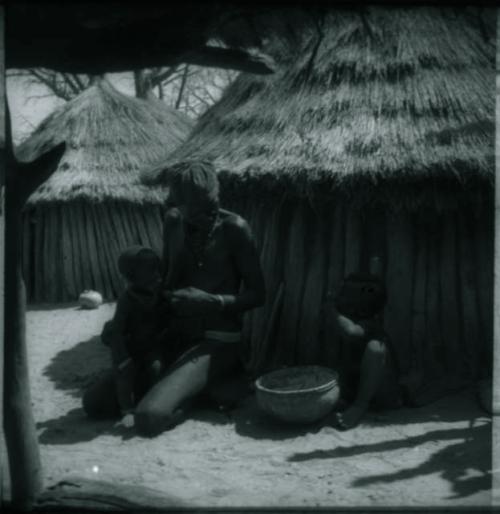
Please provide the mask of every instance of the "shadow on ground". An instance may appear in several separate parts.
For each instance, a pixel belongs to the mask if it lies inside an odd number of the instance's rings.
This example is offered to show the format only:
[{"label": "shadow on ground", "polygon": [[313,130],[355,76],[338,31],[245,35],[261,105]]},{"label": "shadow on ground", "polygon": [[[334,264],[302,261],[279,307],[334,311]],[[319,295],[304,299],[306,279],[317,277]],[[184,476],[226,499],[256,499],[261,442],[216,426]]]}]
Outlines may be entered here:
[{"label": "shadow on ground", "polygon": [[276,421],[264,414],[258,407],[255,395],[249,394],[242,398],[237,407],[231,410],[225,411],[217,411],[217,404],[212,402],[211,407],[208,402],[192,414],[191,418],[206,422],[213,424],[223,424],[232,423],[236,432],[242,436],[260,440],[266,439],[280,441],[301,436],[313,430],[317,425],[310,426],[292,425]]},{"label": "shadow on ground", "polygon": [[[453,493],[448,499],[464,498],[478,492],[491,490],[492,484],[491,472],[492,466],[491,447],[491,423],[474,426],[472,421],[468,428],[460,430],[438,431],[437,437],[441,438],[446,437],[446,432],[451,432],[453,436],[463,439],[437,451],[425,462],[415,467],[398,470],[397,472],[360,478],[353,482],[353,487],[363,487],[370,484],[379,483],[391,483],[396,481],[409,479],[419,476],[437,474],[451,483]],[[412,446],[420,443],[409,440]]]},{"label": "shadow on ground", "polygon": [[453,494],[448,499],[464,498],[479,492],[491,490],[492,482],[491,476],[492,462],[492,422],[478,422],[472,418],[468,427],[447,429],[430,431],[418,436],[407,436],[402,438],[369,444],[342,446],[329,450],[316,450],[311,452],[295,453],[287,459],[291,462],[302,462],[317,459],[343,459],[363,455],[367,458],[372,458],[377,454],[399,450],[418,451],[420,446],[439,441],[458,441],[434,452],[426,461],[415,466],[406,467],[395,472],[358,478],[352,482],[352,487],[364,487],[378,483],[388,483],[415,478],[421,476],[438,474],[444,479],[450,482]]},{"label": "shadow on ground", "polygon": [[66,392],[75,397],[81,397],[84,389],[94,382],[99,375],[110,366],[109,350],[102,343],[98,334],[88,340],[80,342],[66,350],[63,350],[56,354],[43,372],[54,384],[55,388]]},{"label": "shadow on ground", "polygon": [[75,408],[58,417],[42,422],[37,422],[36,427],[39,431],[38,439],[41,444],[60,445],[65,445],[92,441],[94,439],[103,435],[110,435],[119,437],[123,440],[129,440],[135,437],[138,437],[134,430],[123,425],[119,419],[92,420],[88,418],[82,408]]}]

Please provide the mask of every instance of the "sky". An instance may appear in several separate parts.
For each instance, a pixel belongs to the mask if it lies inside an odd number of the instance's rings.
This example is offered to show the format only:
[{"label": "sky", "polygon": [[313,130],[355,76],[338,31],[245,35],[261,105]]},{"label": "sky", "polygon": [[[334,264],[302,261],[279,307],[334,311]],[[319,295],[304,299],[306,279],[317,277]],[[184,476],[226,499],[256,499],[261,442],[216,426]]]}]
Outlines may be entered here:
[{"label": "sky", "polygon": [[[64,100],[58,98],[53,95],[45,96],[50,92],[47,88],[41,84],[34,85],[21,78],[7,76],[7,99],[11,118],[13,142],[16,145],[20,144],[33,130],[46,117],[57,107],[64,104]],[[129,73],[107,74],[108,80],[120,91],[126,94],[134,95],[133,76]]]}]

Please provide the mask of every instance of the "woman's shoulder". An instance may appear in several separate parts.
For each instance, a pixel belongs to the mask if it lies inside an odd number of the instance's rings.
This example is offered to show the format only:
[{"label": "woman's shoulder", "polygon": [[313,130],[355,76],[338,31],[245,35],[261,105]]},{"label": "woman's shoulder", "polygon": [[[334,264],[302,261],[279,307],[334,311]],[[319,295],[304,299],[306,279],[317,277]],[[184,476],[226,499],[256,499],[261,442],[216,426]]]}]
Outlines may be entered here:
[{"label": "woman's shoulder", "polygon": [[248,227],[247,221],[240,215],[232,211],[224,209],[219,209],[219,217],[220,221],[225,227],[229,227],[237,229],[239,228],[242,229]]},{"label": "woman's shoulder", "polygon": [[234,212],[223,209],[219,209],[219,217],[220,223],[223,228],[224,232],[228,237],[233,238],[238,238],[246,236],[251,235],[251,230],[249,225],[247,221],[240,215]]}]

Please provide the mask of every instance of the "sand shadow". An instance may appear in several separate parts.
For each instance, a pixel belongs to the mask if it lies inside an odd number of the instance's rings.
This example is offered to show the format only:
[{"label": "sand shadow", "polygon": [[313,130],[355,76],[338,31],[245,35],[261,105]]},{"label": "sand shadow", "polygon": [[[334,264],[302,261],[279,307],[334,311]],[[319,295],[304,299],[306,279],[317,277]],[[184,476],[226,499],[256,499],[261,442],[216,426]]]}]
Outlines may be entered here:
[{"label": "sand shadow", "polygon": [[490,417],[480,406],[477,396],[472,387],[469,387],[458,392],[452,392],[444,395],[438,399],[423,406],[407,406],[393,410],[371,410],[363,424],[367,426],[401,426],[423,422],[453,423],[462,421],[466,421],[472,417],[481,417],[486,418]]},{"label": "sand shadow", "polygon": [[273,418],[262,411],[258,406],[256,396],[253,394],[246,397],[242,402],[240,406],[231,413],[236,432],[242,436],[260,440],[266,439],[276,441],[299,437],[311,432],[317,431],[321,425],[322,421],[309,425],[305,425],[285,423]]},{"label": "sand shadow", "polygon": [[56,389],[62,390],[74,397],[81,397],[84,390],[94,382],[104,370],[110,366],[109,348],[102,344],[99,334],[87,340],[80,342],[67,350],[63,350],[56,354],[44,370],[42,375],[46,376],[53,382]]},{"label": "sand shadow", "polygon": [[43,422],[36,423],[36,427],[39,432],[38,440],[41,444],[54,445],[66,445],[78,443],[89,442],[103,435],[109,435],[119,437],[123,440],[129,440],[135,437],[139,437],[133,428],[129,428],[120,423],[120,418],[112,418],[101,420],[89,419],[82,408],[75,408],[60,416]]},{"label": "sand shadow", "polygon": [[[415,467],[403,469],[396,472],[359,478],[352,482],[353,487],[363,487],[367,485],[378,483],[390,483],[401,480],[405,480],[421,476],[438,474],[450,483],[453,492],[447,499],[463,498],[479,492],[492,490],[492,458],[491,449],[492,427],[491,423],[474,426],[472,421],[470,426],[462,431],[463,440],[440,449],[433,453],[427,461]],[[443,432],[438,437],[444,437]],[[455,437],[459,434],[455,432]]]},{"label": "sand shadow", "polygon": [[340,459],[367,454],[380,453],[392,451],[417,448],[423,444],[435,441],[444,441],[461,440],[436,451],[425,462],[413,467],[402,469],[395,472],[358,478],[352,482],[352,487],[364,487],[378,483],[388,483],[415,478],[421,476],[438,474],[444,479],[450,482],[453,493],[448,499],[463,498],[482,491],[490,491],[492,483],[491,474],[492,465],[491,448],[492,427],[491,423],[475,424],[473,419],[468,427],[462,428],[436,430],[417,436],[413,436],[370,444],[342,446],[329,450],[316,450],[311,452],[295,453],[286,460],[293,462],[301,462],[317,459]]},{"label": "sand shadow", "polygon": [[115,420],[89,421],[82,408],[75,408],[60,416],[43,422],[39,422],[35,425],[39,431],[39,442],[42,444],[61,444],[63,445],[84,442],[88,442],[99,436],[115,424]]},{"label": "sand shadow", "polygon": [[249,390],[240,395],[233,406],[229,408],[220,405],[220,396],[207,393],[203,394],[195,401],[187,415],[186,419],[196,420],[213,425],[233,425],[236,432],[242,436],[259,440],[265,439],[278,441],[296,437],[319,430],[322,422],[309,425],[295,425],[278,421],[269,416],[258,407],[257,401],[254,393]]}]

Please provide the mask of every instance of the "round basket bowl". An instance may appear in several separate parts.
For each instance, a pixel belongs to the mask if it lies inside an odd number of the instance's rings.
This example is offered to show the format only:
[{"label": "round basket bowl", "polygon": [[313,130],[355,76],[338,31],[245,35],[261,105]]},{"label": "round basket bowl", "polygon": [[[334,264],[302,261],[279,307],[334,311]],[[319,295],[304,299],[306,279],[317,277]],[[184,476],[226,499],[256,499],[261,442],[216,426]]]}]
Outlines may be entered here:
[{"label": "round basket bowl", "polygon": [[338,381],[338,373],[334,370],[319,366],[301,366],[282,369],[271,372],[260,377],[255,381],[257,402],[260,408],[269,415],[282,421],[301,424],[314,423],[328,414],[339,400],[340,392]]}]

